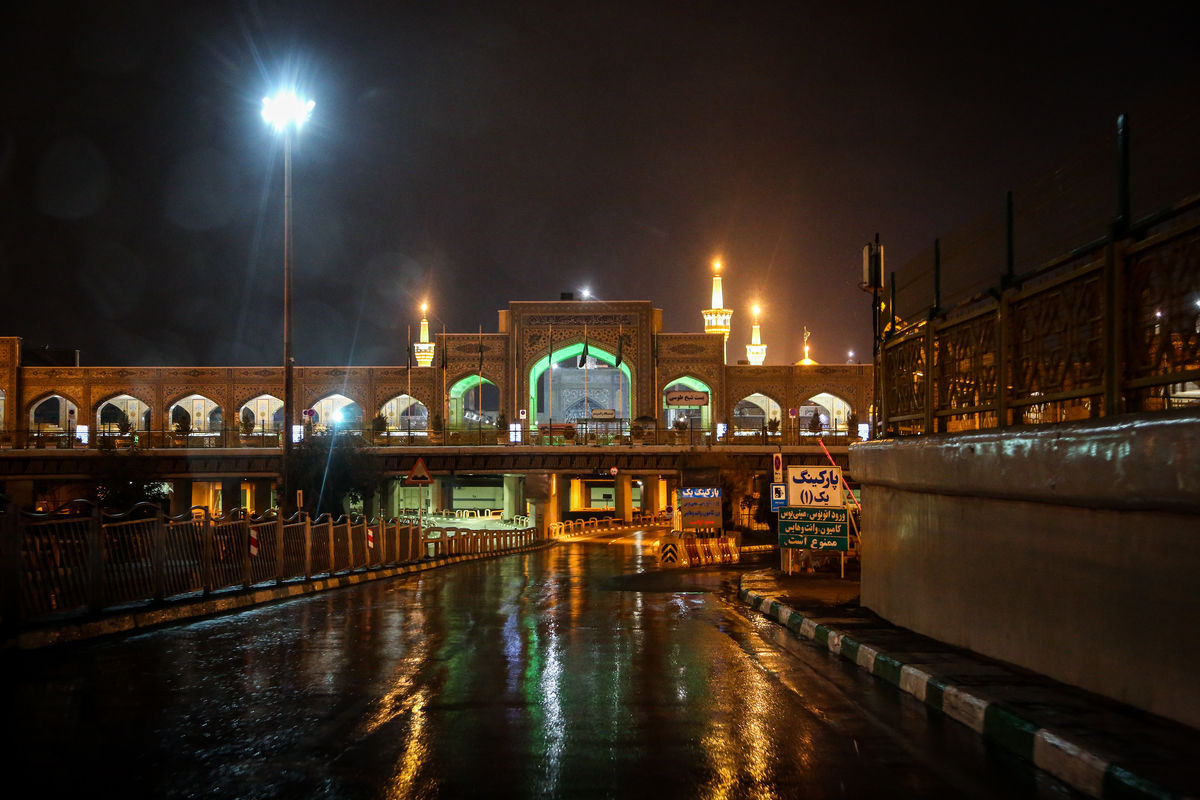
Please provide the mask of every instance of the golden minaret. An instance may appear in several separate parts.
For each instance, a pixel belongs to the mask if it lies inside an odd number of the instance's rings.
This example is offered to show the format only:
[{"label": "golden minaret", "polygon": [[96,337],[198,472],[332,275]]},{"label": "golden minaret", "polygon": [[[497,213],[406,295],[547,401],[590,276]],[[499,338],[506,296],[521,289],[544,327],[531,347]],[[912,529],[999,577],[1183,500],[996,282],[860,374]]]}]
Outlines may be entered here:
[{"label": "golden minaret", "polygon": [[727,356],[726,347],[730,332],[730,326],[733,310],[723,307],[722,281],[720,271],[722,266],[721,261],[718,259],[713,261],[712,307],[702,311],[704,322],[704,329],[706,333],[720,333],[724,335],[723,346],[723,363],[727,363]]}]

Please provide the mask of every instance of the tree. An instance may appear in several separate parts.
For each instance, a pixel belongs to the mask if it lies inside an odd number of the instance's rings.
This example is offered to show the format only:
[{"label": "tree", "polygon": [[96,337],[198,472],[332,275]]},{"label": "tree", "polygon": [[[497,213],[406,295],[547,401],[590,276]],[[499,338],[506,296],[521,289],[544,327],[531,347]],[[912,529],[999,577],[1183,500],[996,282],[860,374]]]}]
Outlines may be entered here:
[{"label": "tree", "polygon": [[345,514],[345,502],[361,502],[364,496],[372,494],[383,482],[384,476],[381,465],[367,453],[360,438],[346,434],[305,438],[293,448],[290,464],[292,488],[304,491],[304,508],[314,517],[326,512],[335,518]]},{"label": "tree", "polygon": [[164,505],[169,495],[169,487],[157,474],[149,458],[138,447],[119,451],[111,448],[101,448],[97,466],[97,477],[93,490],[93,498],[99,506],[118,512],[125,512],[141,501]]}]

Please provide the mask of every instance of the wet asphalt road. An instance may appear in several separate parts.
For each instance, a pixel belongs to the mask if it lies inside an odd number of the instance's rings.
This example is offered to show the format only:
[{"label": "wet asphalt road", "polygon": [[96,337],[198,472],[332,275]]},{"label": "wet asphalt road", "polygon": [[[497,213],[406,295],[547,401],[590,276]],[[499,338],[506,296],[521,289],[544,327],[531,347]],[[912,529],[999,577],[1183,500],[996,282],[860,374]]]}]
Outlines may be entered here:
[{"label": "wet asphalt road", "polygon": [[971,732],[837,658],[793,639],[736,603],[736,570],[658,571],[651,556],[630,545],[579,542],[522,555],[477,561],[297,599],[239,614],[68,648],[6,656],[2,662],[6,739],[1,762],[9,787],[27,785],[42,797],[268,798],[581,798],[1072,797],[1058,783],[1005,754],[992,752]]}]

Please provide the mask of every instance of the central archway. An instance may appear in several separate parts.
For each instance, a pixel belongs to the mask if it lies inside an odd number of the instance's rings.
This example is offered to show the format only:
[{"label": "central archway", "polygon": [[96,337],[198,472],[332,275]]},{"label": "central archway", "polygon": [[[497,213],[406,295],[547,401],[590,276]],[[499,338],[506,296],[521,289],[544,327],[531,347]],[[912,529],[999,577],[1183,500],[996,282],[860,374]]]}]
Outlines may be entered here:
[{"label": "central archway", "polygon": [[583,343],[578,343],[555,349],[550,356],[539,359],[531,368],[529,374],[529,405],[533,424],[551,422],[573,422],[577,418],[586,418],[595,408],[613,409],[617,419],[629,419],[632,406],[632,383],[631,372],[626,361],[617,366],[616,356],[588,341],[588,353],[583,366],[579,366],[579,357],[583,351]]},{"label": "central archway", "polygon": [[500,407],[499,389],[492,381],[477,374],[473,374],[460,379],[448,389],[449,413],[448,427],[453,428],[470,428],[482,424],[494,425],[498,416]]}]

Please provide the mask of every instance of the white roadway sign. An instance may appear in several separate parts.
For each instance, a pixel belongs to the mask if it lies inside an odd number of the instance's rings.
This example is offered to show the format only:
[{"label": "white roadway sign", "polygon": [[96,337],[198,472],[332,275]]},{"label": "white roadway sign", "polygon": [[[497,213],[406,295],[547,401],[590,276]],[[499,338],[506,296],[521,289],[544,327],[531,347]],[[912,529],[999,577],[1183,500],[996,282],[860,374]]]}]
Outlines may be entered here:
[{"label": "white roadway sign", "polygon": [[664,393],[664,401],[667,406],[705,406],[709,404],[709,395],[707,392],[697,391],[673,390]]},{"label": "white roadway sign", "polygon": [[845,506],[845,499],[843,493],[841,467],[787,466],[787,506]]}]

